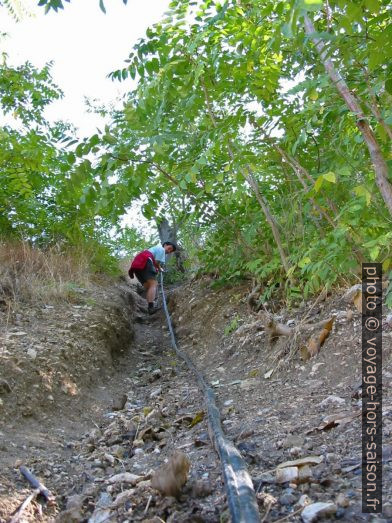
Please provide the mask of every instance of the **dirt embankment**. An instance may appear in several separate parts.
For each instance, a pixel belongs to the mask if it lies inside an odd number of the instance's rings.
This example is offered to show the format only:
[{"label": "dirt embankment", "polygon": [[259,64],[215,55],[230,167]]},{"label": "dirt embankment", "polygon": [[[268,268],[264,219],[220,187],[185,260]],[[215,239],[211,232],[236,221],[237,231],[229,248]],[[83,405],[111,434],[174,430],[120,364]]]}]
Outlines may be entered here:
[{"label": "dirt embankment", "polygon": [[19,305],[16,313],[5,309],[0,312],[0,352],[1,364],[0,368],[1,416],[7,425],[17,423],[22,419],[41,420],[53,414],[57,416],[60,410],[70,407],[74,413],[83,412],[83,398],[94,384],[108,377],[115,367],[119,359],[127,351],[134,336],[134,330],[131,318],[134,313],[135,306],[132,294],[118,286],[114,288],[92,287],[88,290],[80,289],[73,303],[39,304]]},{"label": "dirt embankment", "polygon": [[[83,290],[77,303],[19,306],[17,314],[4,316],[7,320],[1,356],[6,364],[2,365],[2,416],[0,452],[0,522],[7,521],[31,492],[31,488],[20,473],[19,466],[26,465],[54,495],[55,503],[49,506],[40,500],[33,501],[24,512],[25,521],[32,522],[37,520],[64,523],[88,521],[142,521],[155,517],[174,522],[191,521],[194,514],[199,514],[203,521],[216,522],[225,508],[219,465],[214,450],[209,443],[202,398],[190,373],[173,353],[164,325],[163,313],[149,317],[145,308],[145,302],[130,285],[123,284],[112,287],[91,287]],[[177,499],[163,495],[151,488],[151,473],[176,453],[185,451],[190,468],[188,480]],[[177,494],[177,489],[163,482],[163,489]]]}]

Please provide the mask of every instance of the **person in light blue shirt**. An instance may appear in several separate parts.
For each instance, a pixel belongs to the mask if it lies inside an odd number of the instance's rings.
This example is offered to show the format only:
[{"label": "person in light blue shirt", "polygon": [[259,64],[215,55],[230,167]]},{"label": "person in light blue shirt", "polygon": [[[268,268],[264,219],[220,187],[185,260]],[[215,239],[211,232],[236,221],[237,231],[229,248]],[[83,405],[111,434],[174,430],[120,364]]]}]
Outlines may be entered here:
[{"label": "person in light blue shirt", "polygon": [[158,272],[163,270],[165,263],[166,254],[173,253],[176,249],[176,245],[171,242],[165,242],[161,245],[159,244],[137,254],[133,260],[129,272],[130,277],[136,276],[139,282],[143,285],[146,290],[146,299],[148,303],[148,313],[153,314],[158,310],[154,304],[158,284],[157,279]]},{"label": "person in light blue shirt", "polygon": [[166,253],[164,246],[169,244],[166,242],[163,247],[160,243],[157,245],[147,249],[149,251],[153,254],[154,257],[156,262],[162,265],[165,265]]}]

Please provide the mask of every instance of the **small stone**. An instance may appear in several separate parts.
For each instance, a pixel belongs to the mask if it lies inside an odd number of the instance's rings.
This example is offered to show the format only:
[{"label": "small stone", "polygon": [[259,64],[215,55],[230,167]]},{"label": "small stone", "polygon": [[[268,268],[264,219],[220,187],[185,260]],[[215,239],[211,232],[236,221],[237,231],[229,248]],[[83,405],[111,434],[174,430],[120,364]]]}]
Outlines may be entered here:
[{"label": "small stone", "polygon": [[112,497],[106,492],[102,492],[100,495],[98,500],[96,506],[102,509],[107,508],[112,504]]},{"label": "small stone", "polygon": [[300,436],[292,435],[288,435],[281,443],[281,445],[285,448],[298,447],[302,447],[304,443],[304,438]]},{"label": "small stone", "polygon": [[325,456],[327,464],[328,463],[333,463],[337,461],[337,456],[336,454],[331,452],[327,452]]},{"label": "small stone", "polygon": [[93,428],[88,434],[88,441],[93,442],[100,437],[101,437],[102,433],[100,429],[98,428]]},{"label": "small stone", "polygon": [[331,404],[332,405],[341,406],[345,404],[345,400],[342,398],[334,395],[330,395],[321,402],[320,405],[321,408],[325,408],[327,406]]},{"label": "small stone", "polygon": [[288,494],[284,494],[279,497],[279,503],[284,506],[289,506],[294,504],[296,500],[296,497],[292,494],[286,493]]},{"label": "small stone", "polygon": [[79,523],[83,519],[81,511],[83,502],[83,496],[77,495],[73,495],[68,498],[66,505],[66,510],[62,512],[57,516],[56,521],[58,523]]},{"label": "small stone", "polygon": [[121,473],[111,477],[106,481],[110,484],[115,483],[128,483],[132,485],[135,485],[141,478],[142,477],[131,473],[125,472],[126,473]]},{"label": "small stone", "polygon": [[151,377],[154,381],[155,380],[159,379],[162,375],[162,371],[159,369],[155,369],[153,372],[152,370]]},{"label": "small stone", "polygon": [[108,453],[105,453],[104,456],[105,460],[109,462],[109,463],[113,465],[115,462],[115,457],[112,455]]},{"label": "small stone", "polygon": [[159,396],[162,394],[162,387],[159,387],[155,389],[150,393],[150,397],[151,399]]},{"label": "small stone", "polygon": [[355,284],[355,285],[349,288],[345,293],[342,298],[347,302],[351,302],[356,294],[358,292],[362,290],[362,284]]},{"label": "small stone", "polygon": [[345,508],[341,507],[338,507],[336,512],[335,514],[335,518],[337,519],[341,519],[345,517],[346,513],[346,512]]},{"label": "small stone", "polygon": [[108,509],[103,509],[99,508],[94,511],[94,512],[90,518],[89,517],[88,523],[103,523],[108,521],[110,517],[110,510]]},{"label": "small stone", "polygon": [[145,481],[140,481],[138,484],[138,489],[143,490],[144,490],[150,487],[151,485],[151,480],[143,480]]},{"label": "small stone", "polygon": [[276,470],[276,480],[279,484],[288,482],[297,481],[298,479],[298,467],[284,467],[286,468],[281,468]]},{"label": "small stone", "polygon": [[319,367],[325,365],[325,363],[323,362],[319,362],[315,364],[312,367],[310,375],[314,375],[317,371]]},{"label": "small stone", "polygon": [[213,491],[214,490],[211,484],[208,480],[197,480],[193,483],[192,488],[192,496],[197,498],[201,498],[209,496]]},{"label": "small stone", "polygon": [[298,501],[297,505],[301,507],[305,507],[311,504],[312,502],[310,498],[305,494],[303,495],[302,495]]},{"label": "small stone", "polygon": [[244,390],[248,390],[253,387],[255,386],[255,380],[253,379],[245,379],[247,380],[242,380],[240,383],[240,388]]},{"label": "small stone", "polygon": [[127,402],[127,396],[124,392],[124,394],[114,400],[113,401],[113,407],[112,407],[114,411],[119,411],[123,410]]},{"label": "small stone", "polygon": [[72,495],[67,499],[66,506],[66,510],[81,510],[83,503],[83,496],[79,495]]},{"label": "small stone", "polygon": [[305,483],[310,482],[313,478],[313,476],[311,468],[308,464],[304,466],[299,468],[298,479],[299,483]]},{"label": "small stone", "polygon": [[392,445],[384,445],[382,451],[382,459],[383,463],[385,463],[389,461],[392,461]]},{"label": "small stone", "polygon": [[29,348],[27,351],[27,357],[28,355],[31,359],[35,360],[37,356],[37,351],[35,349]]},{"label": "small stone", "polygon": [[335,514],[337,510],[336,504],[332,503],[317,502],[309,505],[305,507],[301,514],[302,519],[304,523],[312,523],[316,521],[320,518],[328,517]]},{"label": "small stone", "polygon": [[56,523],[79,523],[82,519],[83,521],[82,515],[77,509],[72,509],[61,512],[56,518]]},{"label": "small stone", "polygon": [[336,500],[336,504],[341,507],[347,508],[350,504],[350,501],[348,497],[341,493],[340,493],[337,498]]},{"label": "small stone", "polygon": [[274,476],[270,473],[263,473],[260,477],[254,480],[255,488],[258,489],[260,484],[275,484],[276,482],[276,480]]}]

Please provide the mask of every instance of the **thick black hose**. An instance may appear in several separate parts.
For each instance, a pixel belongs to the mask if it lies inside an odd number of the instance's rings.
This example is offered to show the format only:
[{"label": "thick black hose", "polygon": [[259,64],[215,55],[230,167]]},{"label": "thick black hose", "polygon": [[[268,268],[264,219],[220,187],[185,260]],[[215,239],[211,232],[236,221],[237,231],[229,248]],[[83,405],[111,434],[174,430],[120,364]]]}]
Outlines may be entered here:
[{"label": "thick black hose", "polygon": [[207,383],[204,377],[185,353],[178,349],[166,301],[163,284],[163,275],[161,271],[161,276],[160,281],[163,305],[171,338],[172,345],[176,352],[187,364],[190,369],[194,372],[203,391],[207,408],[208,418],[211,438],[214,446],[220,457],[227,494],[228,504],[231,516],[232,523],[256,523],[260,522],[260,517],[255,494],[251,478],[247,470],[246,465],[240,453],[232,443],[225,438],[220,421],[220,414],[215,402],[214,394],[212,389]]}]

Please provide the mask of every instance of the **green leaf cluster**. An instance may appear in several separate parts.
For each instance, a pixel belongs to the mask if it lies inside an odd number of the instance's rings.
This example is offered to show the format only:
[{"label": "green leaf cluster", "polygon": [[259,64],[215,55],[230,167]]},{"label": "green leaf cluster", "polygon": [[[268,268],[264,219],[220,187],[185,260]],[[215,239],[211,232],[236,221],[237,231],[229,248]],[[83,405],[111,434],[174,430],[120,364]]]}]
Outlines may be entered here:
[{"label": "green leaf cluster", "polygon": [[[114,155],[123,156],[127,167],[118,169],[119,180],[138,196],[134,186],[141,187],[148,200],[142,210],[148,219],[163,213],[171,215],[181,224],[183,239],[201,271],[214,272],[224,281],[255,277],[269,288],[279,282],[297,296],[316,292],[325,285],[333,285],[341,278],[350,279],[358,270],[361,261],[371,259],[382,261],[386,270],[391,266],[390,217],[376,185],[372,163],[356,120],[328,76],[313,42],[314,36],[324,42],[336,68],[359,98],[365,117],[373,128],[385,160],[390,161],[391,123],[390,103],[391,51],[388,39],[391,16],[389,3],[383,1],[329,2],[328,9],[318,0],[300,0],[293,2],[253,0],[244,4],[229,0],[222,5],[212,1],[175,1],[164,20],[150,28],[129,54],[127,67],[112,74],[113,79],[123,80],[129,76],[137,81],[137,87],[130,93],[123,110],[114,114],[113,132],[117,141],[111,148]],[[304,30],[304,17],[312,16],[318,31],[309,37]],[[282,270],[281,249],[286,253],[290,271]]]}]

